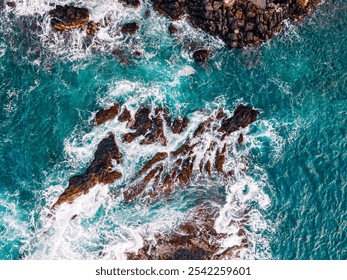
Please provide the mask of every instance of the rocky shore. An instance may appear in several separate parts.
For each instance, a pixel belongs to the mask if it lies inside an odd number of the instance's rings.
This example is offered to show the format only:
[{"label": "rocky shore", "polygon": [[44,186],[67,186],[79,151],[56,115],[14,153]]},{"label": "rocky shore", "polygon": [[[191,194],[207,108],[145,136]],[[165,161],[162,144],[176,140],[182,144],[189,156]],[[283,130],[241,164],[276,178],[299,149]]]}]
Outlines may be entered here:
[{"label": "rocky shore", "polygon": [[217,0],[152,0],[154,9],[160,13],[169,16],[172,20],[176,20],[184,16],[194,26],[201,29],[210,34],[223,40],[228,48],[240,48],[248,46],[256,46],[270,39],[282,29],[284,20],[289,19],[294,21],[301,20],[319,3],[319,0]]},{"label": "rocky shore", "polygon": [[[296,21],[301,20],[310,13],[320,0],[210,0],[152,0],[154,10],[169,17],[174,21],[184,17],[195,27],[201,29],[211,35],[219,38],[223,40],[228,48],[241,48],[249,46],[255,46],[267,41],[280,32],[284,25],[284,20],[289,20]],[[51,19],[51,24],[54,30],[61,32],[77,29],[81,29],[86,30],[86,34],[93,37],[99,29],[101,24],[89,20],[89,13],[88,9],[75,7],[67,5],[63,6],[58,5],[49,12]],[[130,22],[121,27],[121,32],[125,34],[133,34],[141,28],[137,22]],[[208,50],[197,50],[194,54],[194,59],[198,62],[203,62],[207,61],[211,54]],[[138,8],[142,3],[137,0],[119,0],[126,7]],[[169,29],[171,34],[175,35],[178,31],[174,24],[170,24]]]},{"label": "rocky shore", "polygon": [[[191,183],[197,176],[209,177],[230,178],[235,173],[225,165],[229,149],[233,149],[233,145],[242,145],[243,135],[240,130],[255,121],[259,113],[251,107],[241,104],[236,109],[231,117],[222,109],[216,110],[210,116],[206,116],[196,128],[188,134],[184,142],[173,150],[168,149],[171,140],[167,133],[180,134],[188,128],[190,122],[188,118],[176,118],[172,120],[165,108],[152,108],[145,106],[139,107],[134,116],[125,105],[115,103],[108,108],[102,109],[95,114],[94,125],[99,126],[113,120],[126,123],[127,131],[117,140],[112,132],[99,143],[93,160],[82,174],[71,177],[68,186],[52,207],[54,211],[63,203],[71,204],[78,197],[88,193],[90,189],[99,184],[110,184],[121,178],[122,174],[116,170],[117,166],[122,164],[123,156],[117,145],[121,140],[126,146],[135,140],[141,145],[152,145],[156,143],[163,147],[162,151],[158,152],[148,159],[130,181],[123,189],[122,196],[126,204],[138,200],[152,203],[183,189],[190,187]],[[224,259],[237,257],[241,249],[247,247],[248,242],[244,231],[238,233],[242,244],[229,248],[221,248],[221,240],[228,237],[226,234],[218,234],[214,228],[215,221],[219,211],[208,206],[198,205],[198,207],[173,233],[155,235],[155,240],[147,240],[139,252],[127,254],[129,259]],[[231,145],[227,138],[236,133],[235,139]],[[213,134],[213,140],[206,142],[206,138],[210,138]]]}]

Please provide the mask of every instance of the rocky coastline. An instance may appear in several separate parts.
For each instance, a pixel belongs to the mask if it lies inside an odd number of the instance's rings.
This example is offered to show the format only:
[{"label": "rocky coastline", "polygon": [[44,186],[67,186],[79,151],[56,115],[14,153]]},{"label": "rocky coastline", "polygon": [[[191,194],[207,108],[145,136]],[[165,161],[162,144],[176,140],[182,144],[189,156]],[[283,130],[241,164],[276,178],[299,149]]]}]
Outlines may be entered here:
[{"label": "rocky coastline", "polygon": [[[236,48],[251,47],[259,45],[269,40],[283,29],[285,20],[299,21],[304,19],[318,4],[320,0],[217,0],[151,0],[154,10],[161,14],[168,16],[174,21],[179,19],[184,18],[195,27],[201,29],[211,35],[221,39],[229,49]],[[67,5],[63,6],[58,5],[49,12],[53,29],[59,32],[63,32],[75,29],[79,29],[86,30],[87,36],[94,36],[100,28],[101,24],[89,20],[89,9],[76,7]],[[121,32],[125,34],[133,34],[140,29],[139,23],[134,22],[124,24],[121,28]],[[211,55],[210,51],[206,50],[198,50],[194,55],[194,59],[198,62],[206,62]],[[120,0],[119,2],[126,7],[137,8],[141,6],[141,2],[137,0],[131,1]],[[170,33],[174,36],[179,32],[173,22],[168,28]]]},{"label": "rocky coastline", "polygon": [[210,34],[223,40],[228,48],[240,48],[258,45],[269,40],[280,31],[284,26],[284,20],[291,20],[296,21],[301,20],[310,13],[320,0],[221,0],[152,0],[154,10],[169,17],[174,20],[184,17],[194,26]]},{"label": "rocky coastline", "polygon": [[[256,120],[259,112],[251,107],[241,104],[235,109],[233,115],[229,116],[223,109],[217,110],[200,122],[196,129],[187,136],[185,141],[173,150],[168,149],[171,140],[167,134],[169,130],[173,135],[183,133],[187,128],[190,122],[188,118],[176,118],[172,120],[165,108],[142,106],[133,115],[125,105],[114,103],[108,108],[99,110],[95,115],[94,125],[99,126],[111,121],[126,122],[127,132],[117,139],[112,132],[99,143],[92,161],[83,173],[70,178],[68,186],[51,208],[54,212],[64,203],[72,204],[76,198],[88,193],[97,184],[111,184],[122,178],[122,173],[117,170],[117,166],[121,166],[123,156],[117,144],[121,142],[128,146],[133,140],[144,146],[152,145],[156,143],[162,146],[162,151],[158,152],[146,161],[128,185],[124,187],[122,193],[123,201],[127,204],[137,201],[152,203],[190,187],[196,176],[226,178],[232,178],[234,171],[225,166],[228,151],[233,148],[228,142],[230,135],[237,134],[235,145],[242,145],[243,135],[241,129],[246,127]],[[245,231],[238,232],[242,245],[229,248],[221,248],[221,241],[229,235],[217,233],[214,228],[215,220],[218,215],[218,209],[214,209],[207,205],[198,205],[191,215],[171,233],[155,235],[155,240],[146,240],[142,249],[127,255],[127,259],[222,259],[237,258],[243,248],[247,248],[248,244]],[[207,145],[204,139],[213,135],[214,140]]]}]

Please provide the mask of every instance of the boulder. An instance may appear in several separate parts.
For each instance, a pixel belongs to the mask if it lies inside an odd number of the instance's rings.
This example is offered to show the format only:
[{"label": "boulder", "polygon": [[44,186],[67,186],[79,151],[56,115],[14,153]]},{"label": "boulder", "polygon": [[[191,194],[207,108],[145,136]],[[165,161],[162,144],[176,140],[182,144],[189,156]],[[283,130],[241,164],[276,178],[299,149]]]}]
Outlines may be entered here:
[{"label": "boulder", "polygon": [[125,5],[125,7],[138,8],[141,4],[142,3],[138,0],[118,0],[118,2],[122,3],[124,7]]},{"label": "boulder", "polygon": [[125,34],[135,34],[140,28],[140,26],[135,22],[130,22],[132,23],[127,23],[122,26],[121,28],[121,32]]},{"label": "boulder", "polygon": [[49,15],[52,17],[51,24],[54,30],[62,32],[65,31],[77,29],[84,29],[87,25],[89,21],[89,12],[87,8],[79,8],[67,5],[62,6],[58,4],[53,10],[49,11]]},{"label": "boulder", "polygon": [[120,108],[120,104],[116,103],[110,107],[106,109],[102,109],[96,113],[95,120],[95,125],[98,126],[110,120],[115,118],[118,114]]},{"label": "boulder", "polygon": [[205,50],[201,49],[203,50],[198,50],[193,53],[193,58],[195,61],[200,63],[208,61],[210,57],[212,54],[212,52],[208,50]]}]

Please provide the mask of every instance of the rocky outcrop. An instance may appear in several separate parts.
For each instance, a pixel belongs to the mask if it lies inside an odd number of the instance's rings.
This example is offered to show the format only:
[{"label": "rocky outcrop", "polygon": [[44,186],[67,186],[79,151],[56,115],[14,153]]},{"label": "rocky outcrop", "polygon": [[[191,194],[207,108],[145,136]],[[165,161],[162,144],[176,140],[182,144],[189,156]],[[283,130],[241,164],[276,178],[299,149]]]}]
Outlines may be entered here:
[{"label": "rocky outcrop", "polygon": [[121,32],[125,34],[131,34],[131,35],[136,33],[140,28],[141,27],[137,24],[139,23],[133,22],[128,23],[124,24],[121,28]]},{"label": "rocky outcrop", "polygon": [[138,8],[141,4],[142,3],[138,0],[118,0],[118,2],[122,3],[124,7],[125,5],[125,7]]},{"label": "rocky outcrop", "polygon": [[[183,188],[188,187],[193,178],[194,172],[198,171],[203,175],[211,176],[217,174],[227,177],[233,176],[233,170],[226,170],[225,164],[229,148],[226,143],[227,137],[233,133],[255,121],[259,112],[241,103],[230,118],[222,109],[218,110],[201,122],[190,136],[175,150],[156,153],[153,158],[148,161],[137,174],[134,179],[135,184],[128,186],[124,189],[123,195],[125,202],[129,203],[140,197],[153,200],[161,196],[166,196],[170,194],[179,186]],[[123,143],[130,143],[140,138],[139,145],[150,145],[157,143],[164,147],[170,142],[165,133],[170,127],[171,121],[164,108],[155,108],[154,112],[148,107],[139,107],[133,119],[130,112],[125,106],[121,107],[117,102],[109,108],[98,111],[95,117],[95,125],[100,125],[118,116],[118,121],[127,122],[128,133],[123,134],[122,139]],[[120,178],[122,174],[112,169],[112,160],[120,164],[122,156],[119,151],[113,133],[110,136],[101,141],[96,151],[94,159],[83,174],[72,177],[69,181],[69,186],[60,197],[54,207],[64,202],[71,203],[77,197],[87,192],[98,183],[108,184]],[[187,118],[176,118],[171,128],[174,134],[181,134],[188,126],[189,122]],[[238,137],[238,144],[242,146],[243,136],[241,132]],[[211,134],[213,139],[206,142],[205,138],[211,139]],[[205,151],[202,158],[201,151]]]},{"label": "rocky outcrop", "polygon": [[73,30],[78,29],[85,30],[86,34],[91,37],[95,35],[100,28],[100,24],[93,21],[89,21],[89,10],[86,8],[81,8],[68,5],[58,5],[48,13],[51,17],[51,24],[54,30],[58,32],[64,32]]},{"label": "rocky outcrop", "polygon": [[96,113],[95,120],[95,125],[98,126],[110,120],[115,118],[118,114],[120,108],[120,104],[118,103],[116,103],[111,106],[111,107],[106,109],[102,109]]},{"label": "rocky outcrop", "polygon": [[154,9],[160,13],[168,16],[174,20],[178,19],[186,14],[192,25],[197,27],[214,36],[221,38],[226,44],[227,48],[241,48],[247,46],[256,46],[270,39],[284,27],[283,21],[287,19],[295,20],[301,20],[318,4],[319,0],[236,0],[232,1],[214,0],[169,0],[165,1],[159,0],[152,0]]},{"label": "rocky outcrop", "polygon": [[70,178],[68,187],[59,198],[55,204],[53,205],[53,209],[56,208],[63,203],[71,203],[78,197],[89,192],[89,190],[97,184],[109,184],[122,177],[121,173],[113,169],[113,161],[120,165],[122,158],[122,154],[120,153],[113,134],[110,134],[109,136],[101,141],[98,146],[93,160],[83,174],[75,176]]},{"label": "rocky outcrop", "polygon": [[[139,182],[127,188],[123,194],[126,202],[131,202],[140,197],[144,197],[153,200],[160,196],[171,194],[179,185],[182,189],[189,185],[193,177],[194,170],[200,170],[200,174],[206,174],[210,177],[214,171],[226,177],[233,176],[233,170],[225,170],[224,165],[225,165],[228,148],[225,141],[230,134],[246,126],[255,121],[259,113],[255,110],[242,104],[236,108],[233,116],[229,117],[221,110],[220,110],[200,123],[191,138],[187,139],[180,147],[170,153],[170,159],[164,166],[163,162],[167,157],[165,152],[165,156],[155,155],[138,174]],[[140,108],[135,119],[144,124],[142,127],[148,127],[149,119],[140,116],[144,109]],[[212,141],[207,149],[204,148],[205,142],[200,140],[204,138],[206,134],[211,135],[216,135],[216,139]],[[196,159],[201,150],[207,150],[200,163]],[[141,133],[134,132],[137,136],[141,134],[145,135],[144,129]],[[176,121],[174,123],[182,123],[183,121]],[[128,141],[127,135],[124,140]]]},{"label": "rocky outcrop", "polygon": [[52,17],[51,22],[52,27],[57,31],[65,31],[77,29],[84,29],[87,25],[89,21],[89,12],[87,8],[79,8],[71,6],[66,5],[62,6],[58,4],[53,10],[49,11],[49,15]]},{"label": "rocky outcrop", "polygon": [[198,50],[193,53],[193,59],[197,62],[205,62],[209,59],[211,55],[211,51],[207,50]]},{"label": "rocky outcrop", "polygon": [[146,240],[143,247],[137,252],[127,254],[127,258],[133,260],[210,260],[231,259],[238,258],[241,250],[248,247],[248,241],[245,231],[241,229],[238,234],[241,241],[239,245],[224,249],[221,245],[221,241],[227,237],[227,234],[217,233],[214,227],[215,219],[218,215],[218,211],[209,207],[201,207],[195,211],[193,215],[184,222],[179,225],[173,232],[166,234],[157,233],[154,240]]}]

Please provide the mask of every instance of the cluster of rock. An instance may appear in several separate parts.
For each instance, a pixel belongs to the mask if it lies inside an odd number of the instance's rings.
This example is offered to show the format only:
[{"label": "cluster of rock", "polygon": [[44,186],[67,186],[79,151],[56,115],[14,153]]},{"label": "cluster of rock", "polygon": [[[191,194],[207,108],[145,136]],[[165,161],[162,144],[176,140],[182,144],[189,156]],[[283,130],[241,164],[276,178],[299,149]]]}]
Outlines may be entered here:
[{"label": "cluster of rock", "polygon": [[270,39],[283,28],[284,19],[299,20],[304,17],[318,4],[319,0],[235,0],[231,1],[215,0],[152,0],[154,9],[160,13],[167,15],[172,19],[176,20],[185,15],[193,26],[200,28],[206,32],[223,40],[228,48],[239,48],[258,45]]},{"label": "cluster of rock", "polygon": [[[257,119],[258,112],[250,107],[241,104],[236,109],[232,117],[228,117],[221,108],[201,123],[190,137],[176,150],[169,152],[165,151],[155,154],[153,158],[149,160],[137,174],[135,179],[137,183],[129,187],[124,191],[123,195],[126,202],[131,202],[140,196],[147,197],[152,200],[160,196],[172,193],[177,186],[185,187],[189,185],[193,176],[193,170],[197,169],[203,174],[212,175],[213,170],[224,176],[232,176],[233,172],[223,169],[227,152],[226,137],[236,131],[247,126]],[[127,122],[128,132],[122,136],[123,143],[130,143],[141,136],[140,145],[150,145],[158,142],[163,146],[167,146],[168,140],[164,132],[164,126],[171,128],[172,133],[181,134],[187,127],[189,122],[188,118],[176,119],[172,122],[165,109],[157,107],[152,115],[149,107],[140,107],[134,117],[126,107],[116,103],[109,108],[100,110],[95,117],[95,125],[100,125],[118,116],[119,122]],[[65,202],[71,203],[77,196],[87,193],[89,189],[99,183],[111,183],[121,177],[120,173],[112,169],[112,159],[120,165],[122,156],[119,151],[113,133],[100,143],[96,152],[94,160],[83,174],[70,179],[69,186],[60,197],[55,206]],[[209,147],[204,147],[205,143],[202,139],[206,133],[217,135],[215,141],[210,142]],[[206,155],[197,163],[197,151],[205,150]],[[241,146],[243,137],[241,133],[238,141]]]},{"label": "cluster of rock", "polygon": [[209,260],[232,259],[239,258],[241,250],[248,247],[248,241],[245,230],[241,228],[237,234],[241,240],[240,245],[224,248],[221,245],[221,241],[228,236],[224,233],[219,233],[214,229],[215,220],[218,215],[218,211],[207,206],[200,206],[189,218],[178,226],[173,232],[166,234],[159,233],[155,235],[154,240],[145,240],[143,247],[137,253],[128,253],[126,258],[133,260]]},{"label": "cluster of rock", "polygon": [[[85,30],[87,35],[94,36],[99,29],[100,29],[101,23],[97,23],[89,19],[89,10],[86,8],[82,8],[76,7],[69,5],[56,5],[56,7],[48,12],[51,17],[51,24],[54,30],[59,32],[63,32],[78,29]],[[139,25],[134,22],[124,24],[121,28],[121,32],[128,34],[133,34],[139,30]],[[130,7],[138,7],[140,4],[140,2],[135,0],[136,1],[120,1],[123,5]]]},{"label": "cluster of rock", "polygon": [[[217,110],[199,124],[195,131],[176,149],[169,152],[166,148],[149,159],[137,173],[131,184],[125,187],[123,194],[124,202],[129,203],[139,198],[145,199],[150,202],[156,199],[172,194],[177,187],[186,188],[198,173],[204,176],[213,176],[213,174],[229,177],[233,175],[233,170],[225,170],[225,163],[228,152],[227,140],[228,136],[255,121],[259,112],[242,104],[237,107],[232,116],[228,116],[222,109]],[[201,205],[188,220],[177,227],[174,232],[167,234],[157,234],[154,240],[147,240],[142,248],[136,253],[129,253],[127,257],[131,259],[217,259],[236,258],[243,248],[247,248],[248,242],[243,230],[239,230],[241,245],[222,249],[220,241],[228,235],[217,233],[214,228],[215,220],[218,213],[214,210]],[[165,108],[158,108],[140,107],[133,116],[128,108],[115,102],[110,108],[99,110],[95,116],[94,126],[99,126],[110,120],[116,119],[120,122],[125,122],[129,132],[124,133],[119,141],[126,143],[137,141],[142,145],[150,145],[159,142],[164,148],[171,140],[165,135],[165,131],[171,130],[172,134],[182,134],[187,128],[190,120],[186,118],[177,118],[172,121]],[[78,197],[89,192],[89,190],[97,184],[110,184],[121,178],[122,174],[115,169],[115,164],[121,164],[123,156],[118,148],[114,134],[110,133],[107,137],[100,142],[95,153],[93,161],[81,175],[73,176],[69,181],[69,185],[53,206],[53,210],[63,203],[71,203]],[[238,131],[239,135],[238,145],[242,145],[243,139],[242,133]],[[207,142],[205,138],[214,134],[214,140]]]}]

